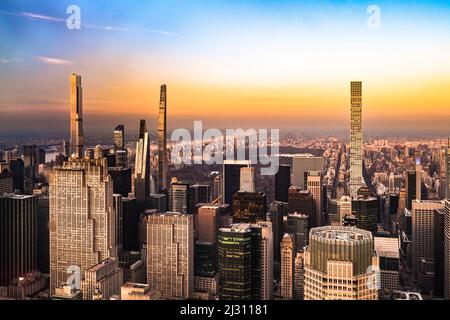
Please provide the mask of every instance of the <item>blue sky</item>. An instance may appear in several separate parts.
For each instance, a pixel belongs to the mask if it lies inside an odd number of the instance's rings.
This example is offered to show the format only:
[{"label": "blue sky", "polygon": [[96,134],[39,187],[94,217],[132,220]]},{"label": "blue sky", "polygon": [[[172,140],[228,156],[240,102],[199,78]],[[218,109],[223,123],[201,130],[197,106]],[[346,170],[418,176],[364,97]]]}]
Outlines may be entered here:
[{"label": "blue sky", "polygon": [[[273,110],[284,110],[288,117],[315,119],[314,126],[326,124],[328,120],[341,117],[340,128],[346,128],[347,85],[350,80],[359,79],[366,83],[368,123],[374,128],[380,127],[381,112],[386,113],[388,123],[396,123],[396,118],[413,112],[418,127],[429,125],[417,121],[425,109],[441,119],[443,128],[449,117],[450,97],[437,95],[436,82],[446,86],[450,81],[450,1],[189,1],[106,0],[62,1],[1,0],[0,5],[0,88],[0,109],[9,121],[0,125],[9,134],[14,128],[9,124],[26,114],[37,114],[44,123],[44,115],[63,118],[59,131],[64,132],[68,99],[67,82],[69,73],[76,72],[82,75],[85,89],[85,110],[94,120],[113,110],[109,126],[124,116],[134,120],[140,117],[154,117],[157,108],[145,109],[157,104],[159,83],[168,83],[171,102],[170,108],[173,118],[222,118],[224,126],[236,117],[247,119],[256,109],[263,119]],[[66,7],[75,4],[81,8],[82,30],[69,30],[65,27]],[[366,24],[369,14],[365,11],[370,4],[381,8],[381,30],[369,30]],[[291,120],[279,119],[275,126],[298,126]],[[41,130],[38,124],[33,123],[33,130]]]}]

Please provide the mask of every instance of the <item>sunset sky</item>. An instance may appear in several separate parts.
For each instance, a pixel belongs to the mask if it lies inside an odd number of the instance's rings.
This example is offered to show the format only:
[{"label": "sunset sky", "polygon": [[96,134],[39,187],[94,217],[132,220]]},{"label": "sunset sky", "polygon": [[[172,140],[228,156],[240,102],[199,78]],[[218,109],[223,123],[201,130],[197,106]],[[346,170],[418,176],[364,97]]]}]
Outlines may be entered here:
[{"label": "sunset sky", "polygon": [[[224,128],[245,127],[295,129],[301,131],[321,131],[346,130],[349,126],[349,83],[353,80],[363,80],[364,126],[369,132],[429,132],[450,134],[450,1],[264,1],[202,1],[180,0],[139,1],[105,0],[64,1],[0,0],[0,136],[35,134],[68,134],[69,75],[74,72],[81,75],[84,94],[85,131],[94,133],[111,131],[116,123],[125,123],[129,131],[137,131],[137,119],[146,118],[155,130],[160,84],[168,84],[169,127],[192,127],[192,120],[205,120],[205,126]],[[69,30],[66,26],[66,8],[73,3],[81,8],[81,30]],[[366,10],[370,4],[381,8],[381,30],[370,30],[365,23],[370,15]]]}]

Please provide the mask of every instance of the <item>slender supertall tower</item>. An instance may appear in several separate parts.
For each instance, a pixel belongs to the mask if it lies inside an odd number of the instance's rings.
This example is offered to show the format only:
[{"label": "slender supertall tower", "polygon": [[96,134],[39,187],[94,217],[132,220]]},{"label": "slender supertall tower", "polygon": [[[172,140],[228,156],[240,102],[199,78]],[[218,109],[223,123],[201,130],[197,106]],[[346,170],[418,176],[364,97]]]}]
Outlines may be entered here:
[{"label": "slender supertall tower", "polygon": [[134,190],[135,196],[138,202],[143,203],[148,202],[150,195],[150,148],[149,135],[146,126],[145,119],[140,121],[139,141],[137,142],[136,149],[135,169],[134,176]]},{"label": "slender supertall tower", "polygon": [[450,201],[450,146],[446,149],[445,158],[445,198]]},{"label": "slender supertall tower", "polygon": [[415,167],[416,173],[416,200],[420,201],[421,199],[421,188],[422,176],[422,172],[421,159],[419,155],[416,155],[416,163]]},{"label": "slender supertall tower", "polygon": [[70,102],[70,155],[75,154],[79,158],[83,158],[83,152],[84,136],[83,131],[82,108],[82,95],[81,76],[76,74],[72,74],[70,82],[71,87]]},{"label": "slender supertall tower", "polygon": [[351,82],[351,127],[350,150],[350,195],[352,198],[356,197],[358,191],[362,185],[362,145],[363,141],[362,128],[362,82],[357,81],[355,82]]},{"label": "slender supertall tower", "polygon": [[161,86],[160,98],[159,113],[158,141],[158,187],[159,191],[167,189],[167,156],[166,152],[167,130],[167,88],[165,84]]}]

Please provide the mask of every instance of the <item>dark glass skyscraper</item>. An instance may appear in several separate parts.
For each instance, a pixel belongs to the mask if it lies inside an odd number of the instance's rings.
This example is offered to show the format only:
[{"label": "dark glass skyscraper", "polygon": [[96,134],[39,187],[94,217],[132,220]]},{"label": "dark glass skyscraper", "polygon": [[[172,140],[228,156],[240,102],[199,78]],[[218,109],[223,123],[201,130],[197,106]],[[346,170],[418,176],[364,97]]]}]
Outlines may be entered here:
[{"label": "dark glass skyscraper", "polygon": [[378,220],[377,220],[379,208],[379,202],[377,198],[373,197],[362,197],[360,196],[356,199],[352,199],[352,213],[357,219],[357,227],[364,230],[371,231],[373,233],[377,233],[377,226]]},{"label": "dark glass skyscraper", "polygon": [[13,181],[13,186],[14,190],[18,190],[20,192],[18,193],[23,192],[24,188],[24,163],[22,159],[18,158],[16,159],[11,159],[10,162],[10,168],[12,173]]},{"label": "dark glass skyscraper", "polygon": [[25,193],[31,194],[33,190],[34,182],[36,174],[37,162],[37,150],[36,145],[24,145],[23,148],[24,171],[24,188]]},{"label": "dark glass skyscraper", "polygon": [[38,271],[46,274],[50,274],[50,262],[49,251],[50,247],[49,236],[49,197],[46,191],[38,195],[37,206],[37,267]]},{"label": "dark glass skyscraper", "polygon": [[272,235],[270,222],[261,222],[257,224],[234,224],[227,228],[220,229],[218,239],[220,300],[254,300],[271,299],[272,293],[273,278],[272,263]]},{"label": "dark glass skyscraper", "polygon": [[273,249],[274,257],[274,261],[279,262],[281,257],[280,254],[280,245],[284,234],[283,225],[283,219],[285,215],[287,216],[289,209],[288,203],[286,202],[275,201],[270,204],[269,209],[269,219],[272,224],[273,235],[274,247],[273,245],[274,251]]},{"label": "dark glass skyscraper", "polygon": [[266,221],[267,208],[266,195],[260,192],[237,192],[233,197],[233,222],[238,223],[254,223],[258,221]]},{"label": "dark glass skyscraper", "polygon": [[412,209],[412,201],[417,198],[416,197],[416,172],[414,171],[407,171],[405,172],[406,190],[406,208],[410,210]]},{"label": "dark glass skyscraper", "polygon": [[290,171],[291,169],[289,165],[280,165],[279,169],[276,175],[275,176],[275,200],[278,201],[284,202],[288,202],[288,192],[291,185],[290,179],[291,175]]},{"label": "dark glass skyscraper", "polygon": [[37,267],[37,227],[36,223],[37,197],[29,195],[20,195],[6,194],[0,196],[0,286],[8,286],[12,280],[29,272],[36,271]]},{"label": "dark glass skyscraper", "polygon": [[310,227],[316,225],[315,208],[315,203],[312,195],[310,191],[306,190],[302,190],[297,187],[291,187],[289,190],[289,213],[296,213],[303,214],[308,216],[308,223]]},{"label": "dark glass skyscraper", "polygon": [[132,179],[131,168],[124,168],[110,167],[109,169],[108,167],[108,172],[111,177],[113,181],[113,193],[116,194],[120,194],[124,197],[128,197],[128,195],[131,191],[131,181]]},{"label": "dark glass skyscraper", "polygon": [[223,189],[224,195],[224,204],[233,204],[233,195],[239,191],[240,187],[240,169],[244,167],[249,167],[249,161],[229,161],[225,160],[223,167],[223,181],[224,185]]}]

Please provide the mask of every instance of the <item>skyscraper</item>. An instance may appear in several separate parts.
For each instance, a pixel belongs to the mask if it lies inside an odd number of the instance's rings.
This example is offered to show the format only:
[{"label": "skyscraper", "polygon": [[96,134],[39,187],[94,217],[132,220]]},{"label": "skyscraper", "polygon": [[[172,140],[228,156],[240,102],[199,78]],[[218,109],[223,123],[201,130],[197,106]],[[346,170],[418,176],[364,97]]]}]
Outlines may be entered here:
[{"label": "skyscraper", "polygon": [[248,224],[234,224],[227,228],[220,228],[218,241],[219,247],[218,251],[219,259],[220,300],[251,300],[251,294],[251,231]]},{"label": "skyscraper", "polygon": [[37,164],[37,150],[36,145],[24,145],[23,148],[24,173],[24,191],[28,194],[32,194],[36,174]]},{"label": "skyscraper", "polygon": [[109,175],[110,175],[113,182],[113,190],[114,194],[120,194],[124,197],[127,197],[131,191],[131,183],[132,177],[131,168],[126,168],[120,167],[122,168],[114,167],[109,167],[108,170]]},{"label": "skyscraper", "polygon": [[125,147],[125,135],[124,126],[123,124],[119,124],[114,130],[114,149],[115,151],[119,150],[123,150]]},{"label": "skyscraper", "polygon": [[50,265],[49,258],[49,252],[50,248],[49,241],[49,201],[48,190],[46,187],[38,196],[37,205],[37,263],[38,271],[45,274],[49,274],[49,269]]},{"label": "skyscraper", "polygon": [[125,149],[121,149],[123,150],[117,150],[115,153],[115,166],[118,168],[124,168],[128,166],[128,151]]},{"label": "skyscraper", "polygon": [[83,158],[83,150],[84,140],[83,127],[82,94],[81,77],[80,75],[72,74],[70,80],[70,86],[71,90],[70,97],[70,155],[75,154],[79,158]]},{"label": "skyscraper", "polygon": [[435,211],[444,208],[444,201],[426,201],[412,200],[412,210],[411,214],[412,218],[412,237],[413,275],[422,290],[433,291],[434,287],[435,246],[435,217],[436,219]]},{"label": "skyscraper", "polygon": [[283,219],[285,215],[287,215],[289,210],[288,205],[289,204],[285,202],[275,201],[270,204],[269,209],[269,219],[272,224],[273,234],[273,243],[274,261],[280,263],[280,245],[284,234],[283,229]]},{"label": "skyscraper", "polygon": [[200,203],[210,203],[210,185],[206,184],[202,185],[197,183],[191,187],[191,194],[193,199],[192,200],[193,205],[196,205]]},{"label": "skyscraper", "polygon": [[389,237],[374,237],[374,243],[375,249],[379,257],[380,263],[380,290],[383,292],[393,292],[399,289],[400,282],[399,261],[399,239],[396,237],[391,238]]},{"label": "skyscraper", "polygon": [[290,174],[291,167],[288,165],[280,165],[279,169],[276,175],[275,176],[275,201],[288,202],[288,191],[291,185],[291,172]]},{"label": "skyscraper", "polygon": [[297,300],[304,300],[304,280],[305,276],[304,275],[304,252],[297,252],[296,255],[294,265],[294,298]]},{"label": "skyscraper", "polygon": [[434,292],[433,292],[436,297],[445,297],[445,232],[444,228],[445,218],[445,200],[444,202],[444,208],[442,209],[435,210],[434,215],[435,215],[434,238]]},{"label": "skyscraper", "polygon": [[234,194],[239,191],[240,185],[240,169],[244,167],[249,167],[251,162],[244,160],[245,161],[229,160],[225,160],[223,166],[223,189],[222,189],[224,200],[223,198],[223,203],[228,204],[232,204]]},{"label": "skyscraper", "polygon": [[213,186],[213,197],[212,201],[217,201],[215,202],[223,203],[223,186],[222,175],[219,174],[214,177]]},{"label": "skyscraper", "polygon": [[195,223],[196,235],[195,252],[194,256],[195,260],[195,276],[198,276],[206,278],[210,278],[211,282],[216,277],[217,269],[217,242],[218,224],[219,206],[201,206],[198,210]]},{"label": "skyscraper", "polygon": [[292,300],[294,296],[294,265],[296,253],[295,240],[294,235],[286,233],[283,237],[281,244],[281,281],[280,285],[281,293],[281,297],[286,300]]},{"label": "skyscraper", "polygon": [[285,227],[285,232],[293,235],[294,237],[295,245],[297,252],[303,251],[308,242],[308,234],[310,229],[309,224],[309,216],[302,214],[295,213],[293,214],[288,214]]},{"label": "skyscraper", "polygon": [[122,200],[122,237],[121,241],[123,250],[136,251],[140,250],[139,237],[139,228],[138,228],[140,216],[141,211],[138,211],[137,202],[135,198],[124,197]]},{"label": "skyscraper", "polygon": [[14,191],[13,184],[13,180],[12,173],[7,170],[9,169],[5,169],[2,171],[0,171],[0,195],[2,195],[4,193],[13,193]]},{"label": "skyscraper", "polygon": [[145,120],[140,120],[140,124],[139,139],[136,146],[136,158],[135,162],[134,183],[134,191],[137,202],[141,204],[149,202],[150,190],[150,146],[149,135],[147,129]]},{"label": "skyscraper", "polygon": [[323,172],[324,157],[317,157],[310,154],[303,154],[305,155],[295,156],[292,161],[293,163],[293,178],[292,185],[301,189],[302,190],[307,190],[307,176],[309,171],[316,171]]},{"label": "skyscraper", "polygon": [[260,279],[261,284],[260,285],[259,293],[257,293],[257,290],[253,289],[255,293],[253,299],[268,300],[273,300],[273,240],[272,223],[263,221],[252,226],[253,230],[258,232],[258,236],[255,240],[259,243],[259,248],[260,252],[259,259],[256,263],[259,265],[260,273],[261,274]]},{"label": "skyscraper", "polygon": [[18,158],[16,159],[11,159],[10,162],[10,169],[12,173],[13,181],[13,186],[14,190],[18,190],[18,192],[23,192],[24,188],[24,162],[22,159]]},{"label": "skyscraper", "polygon": [[161,291],[162,298],[180,298],[187,299],[193,297],[194,279],[194,243],[193,216],[177,213],[169,212],[164,214],[152,214],[148,216],[147,225],[147,281],[151,289]]},{"label": "skyscraper", "polygon": [[258,221],[266,221],[267,208],[266,195],[260,192],[237,192],[233,197],[233,222],[238,223],[254,223]]},{"label": "skyscraper", "polygon": [[[446,198],[445,202],[444,217],[444,294],[446,299],[450,299],[450,200]],[[450,177],[448,174],[447,177]]]},{"label": "skyscraper", "polygon": [[291,187],[289,190],[289,213],[297,213],[306,215],[309,217],[308,222],[310,228],[315,227],[317,220],[315,216],[316,212],[315,207],[315,203],[312,195],[310,191],[306,190],[302,190],[296,187]]},{"label": "skyscraper", "polygon": [[305,251],[305,300],[378,300],[378,293],[379,285],[376,274],[379,270],[379,261],[374,248],[374,241],[372,235],[369,231],[349,227],[331,226],[312,229],[310,233],[309,245]]},{"label": "skyscraper", "polygon": [[311,192],[315,205],[315,226],[322,226],[322,201],[323,197],[322,190],[323,192],[322,185],[322,171],[309,171],[307,177],[307,189]]},{"label": "skyscraper", "polygon": [[64,140],[63,142],[62,149],[62,153],[64,157],[69,157],[70,155],[70,141]]},{"label": "skyscraper", "polygon": [[352,214],[357,220],[357,226],[358,228],[370,231],[373,233],[377,232],[378,217],[379,207],[379,203],[378,199],[374,197],[370,197],[358,196],[358,198],[354,198],[351,202]]},{"label": "skyscraper", "polygon": [[415,199],[420,201],[421,200],[422,200],[421,196],[422,186],[422,170],[421,159],[418,155],[418,157],[416,157],[416,163],[415,167],[416,177],[416,195]]},{"label": "skyscraper", "polygon": [[45,164],[46,162],[46,152],[44,148],[40,148],[38,149],[37,150],[37,164]]},{"label": "skyscraper", "polygon": [[412,201],[417,198],[416,197],[417,192],[416,188],[417,182],[416,175],[416,171],[412,170],[405,171],[406,192],[405,205],[407,209],[411,210],[412,208]]},{"label": "skyscraper", "polygon": [[219,233],[218,250],[219,262],[220,298],[224,300],[253,300],[271,299],[272,294],[273,272],[272,266],[273,262],[273,247],[272,231],[270,222],[260,222],[256,224],[234,224],[227,228],[220,228]]},{"label": "skyscraper", "polygon": [[167,88],[165,84],[161,86],[160,99],[159,111],[158,132],[158,184],[159,192],[162,190],[167,189],[167,172],[168,168],[167,157],[167,149],[166,145],[167,141]]},{"label": "skyscraper", "polygon": [[352,198],[357,197],[357,193],[362,184],[363,179],[362,172],[363,141],[362,124],[362,82],[358,81],[354,82],[351,82],[351,126],[350,149],[350,195]]},{"label": "skyscraper", "polygon": [[218,221],[217,221],[219,213],[219,206],[201,206],[198,211],[198,222],[197,229],[198,241],[211,243],[216,244],[217,239],[218,225]]},{"label": "skyscraper", "polygon": [[87,269],[111,257],[117,257],[116,234],[116,224],[113,203],[113,190],[112,181],[108,174],[105,159],[93,160],[70,158],[63,166],[54,168],[50,184],[50,286],[51,294],[55,294],[55,288],[65,284],[69,277],[68,270],[70,266],[79,266],[81,279]]},{"label": "skyscraper", "polygon": [[240,169],[240,187],[239,191],[242,192],[255,192],[255,168],[251,167],[244,167]]},{"label": "skyscraper", "polygon": [[109,300],[114,295],[120,295],[123,276],[122,271],[119,267],[117,260],[114,258],[109,258],[93,266],[86,270],[85,277],[81,283],[81,287],[83,296],[83,300],[94,300],[97,289],[101,293],[103,300]]},{"label": "skyscraper", "polygon": [[446,149],[445,158],[445,168],[446,172],[445,179],[445,197],[446,199],[450,199],[450,148],[448,148]]},{"label": "skyscraper", "polygon": [[29,195],[4,194],[0,196],[0,286],[8,286],[12,280],[27,273],[37,270],[37,197]]},{"label": "skyscraper", "polygon": [[190,184],[187,182],[178,181],[176,177],[174,177],[171,182],[169,193],[169,210],[173,212],[183,213],[181,214],[193,213],[190,199],[191,197]]}]

